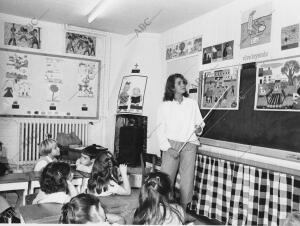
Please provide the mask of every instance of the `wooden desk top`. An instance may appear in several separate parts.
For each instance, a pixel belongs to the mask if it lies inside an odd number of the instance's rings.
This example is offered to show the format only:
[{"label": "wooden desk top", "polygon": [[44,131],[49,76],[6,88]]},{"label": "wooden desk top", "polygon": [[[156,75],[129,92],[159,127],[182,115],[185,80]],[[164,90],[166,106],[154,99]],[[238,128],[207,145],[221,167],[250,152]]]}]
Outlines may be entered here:
[{"label": "wooden desk top", "polygon": [[8,183],[25,182],[29,182],[30,180],[29,175],[26,173],[11,173],[13,174],[8,174],[0,177],[0,184]]},{"label": "wooden desk top", "polygon": [[39,204],[22,206],[20,208],[20,213],[24,221],[24,223],[58,223],[61,212],[61,210],[62,204],[54,203],[47,203],[43,204]]}]

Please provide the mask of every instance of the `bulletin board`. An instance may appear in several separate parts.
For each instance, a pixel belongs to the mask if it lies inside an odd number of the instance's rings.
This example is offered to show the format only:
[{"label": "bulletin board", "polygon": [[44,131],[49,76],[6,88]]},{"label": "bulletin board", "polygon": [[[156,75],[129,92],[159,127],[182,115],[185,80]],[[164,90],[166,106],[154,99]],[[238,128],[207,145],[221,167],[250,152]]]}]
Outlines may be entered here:
[{"label": "bulletin board", "polygon": [[65,56],[31,52],[0,48],[0,116],[5,117],[26,117],[69,118],[94,119],[98,118],[99,114],[100,68],[101,62],[98,60]]}]

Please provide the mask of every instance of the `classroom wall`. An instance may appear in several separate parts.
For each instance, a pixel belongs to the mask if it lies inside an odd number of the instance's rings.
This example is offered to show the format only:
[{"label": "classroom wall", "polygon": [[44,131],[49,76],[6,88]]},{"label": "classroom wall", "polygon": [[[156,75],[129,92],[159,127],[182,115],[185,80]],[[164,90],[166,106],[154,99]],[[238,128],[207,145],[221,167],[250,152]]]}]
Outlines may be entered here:
[{"label": "classroom wall", "polygon": [[[254,59],[256,56],[256,61],[259,61],[296,55],[299,55],[299,48],[281,51],[281,28],[287,26],[299,23],[300,19],[299,9],[300,7],[300,1],[296,0],[289,0],[285,1],[279,0],[236,0],[236,1],[194,19],[186,23],[171,29],[163,33],[161,38],[163,55],[165,54],[166,46],[175,43],[201,35],[203,39],[202,46],[203,48],[228,41],[234,40],[234,59],[230,60],[202,65],[202,51],[198,57],[200,62],[199,71],[208,69],[241,64],[255,61]],[[241,17],[242,13],[256,6],[262,5],[269,2],[272,2],[272,21],[271,42],[267,44],[252,47],[240,50],[239,46],[240,44]],[[238,151],[232,154],[233,159],[245,158],[246,160],[251,155],[251,160],[261,161],[262,160],[261,156],[253,154],[245,154]],[[222,154],[227,154],[229,149],[217,148],[213,146],[203,145],[201,149]],[[282,159],[269,158],[265,157],[263,161],[268,161],[279,166],[282,166]],[[165,73],[167,70],[167,62],[164,55],[163,66]],[[267,52],[264,57],[258,57],[257,54]],[[244,57],[246,56],[251,56],[251,59]],[[295,164],[290,164],[294,166],[295,168]]]},{"label": "classroom wall", "polygon": [[[91,121],[93,125],[89,125],[88,131],[89,135],[88,144],[97,143],[107,147],[107,143],[105,139],[108,101],[109,87],[109,76],[114,76],[115,70],[110,71],[110,65],[109,60],[114,59],[112,62],[117,65],[119,62],[119,50],[116,49],[110,50],[110,45],[117,46],[123,36],[116,34],[81,28],[54,23],[47,22],[40,20],[37,26],[42,27],[41,36],[42,43],[41,41],[42,48],[41,50],[29,49],[23,49],[25,50],[35,52],[35,51],[50,54],[67,55],[64,53],[65,47],[65,33],[66,29],[72,32],[81,32],[92,35],[97,37],[96,52],[96,59],[101,60],[101,72],[100,89],[99,120],[79,120],[82,121]],[[8,158],[10,163],[17,163],[19,152],[19,135],[18,124],[24,120],[21,118],[0,118],[0,140],[3,144],[4,151]],[[18,17],[16,16],[5,14],[0,14],[0,23],[1,25],[5,22],[13,22],[23,24],[30,23],[31,18]],[[0,47],[7,48],[14,48],[12,47],[4,46],[3,35],[0,35]],[[4,25],[0,27],[0,34],[3,34]],[[90,58],[87,56],[82,56],[82,58]],[[25,119],[29,120],[35,121],[35,119]]]},{"label": "classroom wall", "polygon": [[[133,33],[127,36],[76,27],[68,26],[67,29],[97,36],[97,46],[96,53],[97,59],[101,60],[100,108],[99,109],[100,115],[99,120],[81,120],[92,122],[88,128],[89,137],[88,144],[96,143],[109,148],[113,152],[114,144],[115,120],[116,114],[118,93],[123,76],[130,74],[136,63],[138,63],[142,75],[148,76],[147,86],[145,91],[143,115],[148,116],[148,132],[154,130],[156,123],[156,112],[157,106],[161,100],[163,89],[162,61],[161,57],[160,34],[141,33],[137,36]],[[24,119],[20,118],[0,118],[0,141],[3,143],[4,151],[11,163],[17,163],[19,155],[19,133],[18,124]],[[38,26],[42,27],[41,37],[43,50],[30,50],[46,53],[64,55],[64,51],[65,45],[64,41],[65,25],[61,24],[39,21]],[[0,14],[0,22],[1,24],[5,21],[23,24],[30,23],[31,18],[27,18],[4,14]],[[155,152],[159,153],[157,141],[155,134],[147,140],[147,145],[150,152]],[[3,43],[3,36],[0,36],[0,47],[8,48]],[[3,33],[3,27],[1,26],[0,33]],[[28,119],[33,121],[36,119]]]}]

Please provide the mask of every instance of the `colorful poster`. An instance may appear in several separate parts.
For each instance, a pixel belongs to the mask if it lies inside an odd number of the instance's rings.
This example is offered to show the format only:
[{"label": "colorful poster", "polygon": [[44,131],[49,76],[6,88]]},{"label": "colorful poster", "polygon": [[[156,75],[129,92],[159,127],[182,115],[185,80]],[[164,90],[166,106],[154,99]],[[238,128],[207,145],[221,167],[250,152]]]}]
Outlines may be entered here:
[{"label": "colorful poster", "polygon": [[122,82],[119,93],[118,97],[117,110],[118,113],[134,113],[141,114],[143,109],[144,96],[146,88],[147,80],[147,76],[132,75],[130,76],[124,76]]},{"label": "colorful poster", "polygon": [[233,52],[234,40],[226,42],[212,46],[207,47],[203,49],[202,64],[208,64],[213,62],[217,62],[227,60],[233,59]]},{"label": "colorful poster", "polygon": [[62,76],[63,66],[64,60],[60,58],[48,57],[46,57],[46,67],[45,78],[48,82],[57,83],[62,83]]},{"label": "colorful poster", "polygon": [[80,34],[68,32],[66,32],[66,53],[78,54],[80,55],[95,56],[96,42],[96,37]]},{"label": "colorful poster", "polygon": [[98,74],[98,69],[96,63],[84,61],[83,61],[79,63],[78,68],[78,95],[76,96],[81,97],[94,98],[96,94],[95,92],[96,90],[96,77]]},{"label": "colorful poster", "polygon": [[174,58],[186,56],[192,54],[194,54],[198,52],[201,52],[202,48],[202,38],[203,37],[199,36],[198,37],[170,45],[167,46],[166,53],[166,60],[174,59]]},{"label": "colorful poster", "polygon": [[285,50],[293,48],[297,48],[299,45],[299,24],[295,24],[295,25],[288,26],[281,29],[281,50]]},{"label": "colorful poster", "polygon": [[253,8],[242,13],[241,30],[241,36],[240,47],[241,49],[250,47],[262,44],[269,43],[271,40],[271,34],[272,14],[272,2]]},{"label": "colorful poster", "polygon": [[238,102],[239,92],[239,85],[240,81],[239,68],[238,66],[233,66],[229,67],[204,71],[203,71],[201,103],[201,109],[210,109],[213,107],[217,110],[238,110],[239,106],[239,100]]},{"label": "colorful poster", "polygon": [[11,53],[8,57],[6,64],[6,70],[5,77],[6,79],[2,88],[3,93],[3,97],[30,97],[30,85],[28,81],[29,74],[28,73],[28,64],[29,66],[28,56],[25,54]]},{"label": "colorful poster", "polygon": [[22,47],[32,48],[39,49],[41,48],[40,43],[41,43],[40,36],[40,32],[41,28],[32,26],[5,22],[4,29],[4,44],[7,45]]},{"label": "colorful poster", "polygon": [[254,108],[255,110],[278,111],[300,111],[300,57],[295,58],[289,58],[281,59],[260,63],[257,64],[256,86],[255,103]]}]

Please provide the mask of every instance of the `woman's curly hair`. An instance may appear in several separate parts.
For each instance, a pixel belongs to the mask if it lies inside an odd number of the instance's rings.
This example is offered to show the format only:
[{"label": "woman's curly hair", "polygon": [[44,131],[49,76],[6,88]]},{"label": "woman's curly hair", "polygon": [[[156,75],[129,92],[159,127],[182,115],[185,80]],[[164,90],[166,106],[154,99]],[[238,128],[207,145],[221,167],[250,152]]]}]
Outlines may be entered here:
[{"label": "woman's curly hair", "polygon": [[64,191],[67,192],[68,185],[67,184],[67,180],[70,175],[71,171],[70,165],[66,163],[62,162],[50,162],[43,170],[40,178],[40,182],[41,190],[47,194]]},{"label": "woman's curly hair", "polygon": [[88,190],[93,193],[95,192],[99,194],[103,191],[107,191],[109,182],[110,180],[114,180],[115,182],[119,183],[118,174],[118,165],[116,161],[112,155],[109,151],[101,151],[101,153],[95,159],[90,178],[88,182]]},{"label": "woman's curly hair", "polygon": [[[173,101],[175,93],[174,94],[175,82],[176,78],[178,78],[182,79],[184,84],[186,85],[187,83],[187,81],[182,74],[180,74],[176,73],[169,76],[166,83],[165,90],[164,94],[163,101]],[[183,95],[184,97],[188,97],[189,95],[186,91]]]}]

